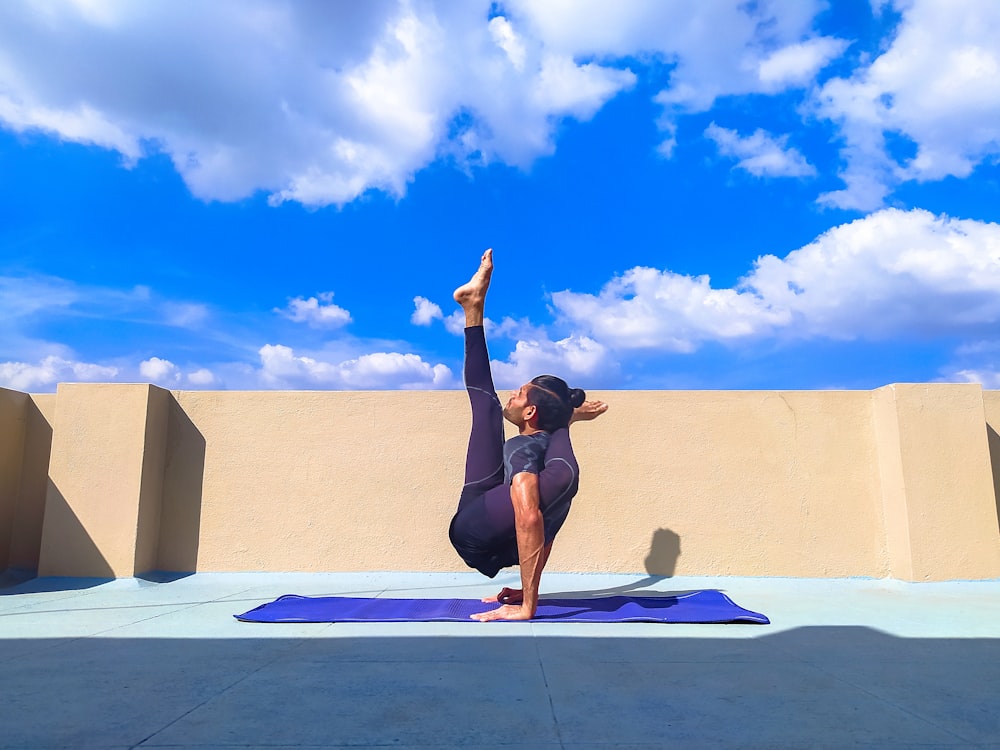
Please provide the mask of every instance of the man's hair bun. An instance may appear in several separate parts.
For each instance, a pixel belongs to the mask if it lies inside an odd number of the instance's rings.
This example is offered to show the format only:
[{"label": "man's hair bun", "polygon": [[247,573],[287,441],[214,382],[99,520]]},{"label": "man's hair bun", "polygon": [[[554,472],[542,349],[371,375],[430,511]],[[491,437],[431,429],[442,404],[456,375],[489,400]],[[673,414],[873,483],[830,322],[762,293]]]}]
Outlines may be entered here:
[{"label": "man's hair bun", "polygon": [[575,409],[585,401],[585,392],[580,389],[570,389],[565,381],[553,375],[541,375],[532,379],[531,385],[536,386],[528,389],[527,397],[528,403],[537,407],[539,415],[537,425],[540,430],[550,432],[567,426]]}]

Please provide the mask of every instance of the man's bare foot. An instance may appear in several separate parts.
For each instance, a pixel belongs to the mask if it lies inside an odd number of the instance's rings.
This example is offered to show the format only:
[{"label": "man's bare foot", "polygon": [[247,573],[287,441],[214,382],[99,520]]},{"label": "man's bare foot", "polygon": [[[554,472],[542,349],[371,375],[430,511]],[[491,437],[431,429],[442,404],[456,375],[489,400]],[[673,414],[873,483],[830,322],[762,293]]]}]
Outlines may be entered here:
[{"label": "man's bare foot", "polygon": [[514,604],[519,604],[523,603],[523,591],[520,589],[512,589],[505,586],[499,593],[493,596],[484,598],[480,601],[487,603]]},{"label": "man's bare foot", "polygon": [[466,327],[482,325],[486,295],[490,282],[493,269],[492,249],[487,249],[482,256],[480,265],[470,281],[456,289],[453,294],[454,299],[465,311]]},{"label": "man's bare foot", "polygon": [[593,420],[608,410],[608,403],[596,401],[586,401],[580,406],[575,409],[570,419],[570,423]]}]

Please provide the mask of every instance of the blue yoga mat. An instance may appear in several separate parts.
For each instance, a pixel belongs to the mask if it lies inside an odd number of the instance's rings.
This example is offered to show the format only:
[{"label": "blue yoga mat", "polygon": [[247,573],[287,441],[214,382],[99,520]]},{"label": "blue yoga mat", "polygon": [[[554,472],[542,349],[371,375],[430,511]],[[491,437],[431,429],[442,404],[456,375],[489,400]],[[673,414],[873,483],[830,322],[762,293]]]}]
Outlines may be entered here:
[{"label": "blue yoga mat", "polygon": [[[770,624],[766,616],[740,607],[724,594],[713,589],[682,594],[659,596],[618,596],[572,599],[541,599],[533,621],[703,623],[749,623]],[[491,609],[490,605],[471,599],[406,599],[338,597],[308,597],[289,594],[235,616],[238,620],[250,622],[287,623],[374,622],[470,622],[470,615]]]}]

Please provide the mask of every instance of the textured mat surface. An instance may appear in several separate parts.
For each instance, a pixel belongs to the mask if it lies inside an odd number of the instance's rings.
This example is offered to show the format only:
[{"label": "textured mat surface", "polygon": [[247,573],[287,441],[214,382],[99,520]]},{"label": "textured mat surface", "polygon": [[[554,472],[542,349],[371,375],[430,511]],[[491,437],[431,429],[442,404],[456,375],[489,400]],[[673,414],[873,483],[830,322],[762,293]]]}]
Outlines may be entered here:
[{"label": "textured mat surface", "polygon": [[[705,623],[769,623],[767,616],[740,607],[724,594],[713,589],[687,593],[648,597],[623,596],[571,599],[541,599],[534,621]],[[307,597],[289,594],[245,612],[234,616],[241,621],[278,623],[327,622],[467,622],[472,614],[490,609],[490,605],[472,599],[406,599],[339,597]]]}]

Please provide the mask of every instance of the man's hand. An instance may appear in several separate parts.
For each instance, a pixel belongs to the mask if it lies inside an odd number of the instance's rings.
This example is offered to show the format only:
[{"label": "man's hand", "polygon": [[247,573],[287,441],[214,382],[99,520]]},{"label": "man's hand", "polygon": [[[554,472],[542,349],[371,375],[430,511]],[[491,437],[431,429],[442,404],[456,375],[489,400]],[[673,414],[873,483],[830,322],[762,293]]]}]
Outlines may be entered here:
[{"label": "man's hand", "polygon": [[587,421],[595,419],[604,413],[608,410],[608,403],[596,401],[586,401],[580,406],[575,408],[570,419],[570,424],[580,421]]},{"label": "man's hand", "polygon": [[481,599],[482,602],[487,603],[516,604],[521,604],[523,601],[523,591],[520,589],[512,589],[505,586],[498,594]]},{"label": "man's hand", "polygon": [[469,616],[473,619],[482,622],[501,620],[529,620],[533,617],[534,613],[521,605],[505,605],[496,609],[476,614]]}]

